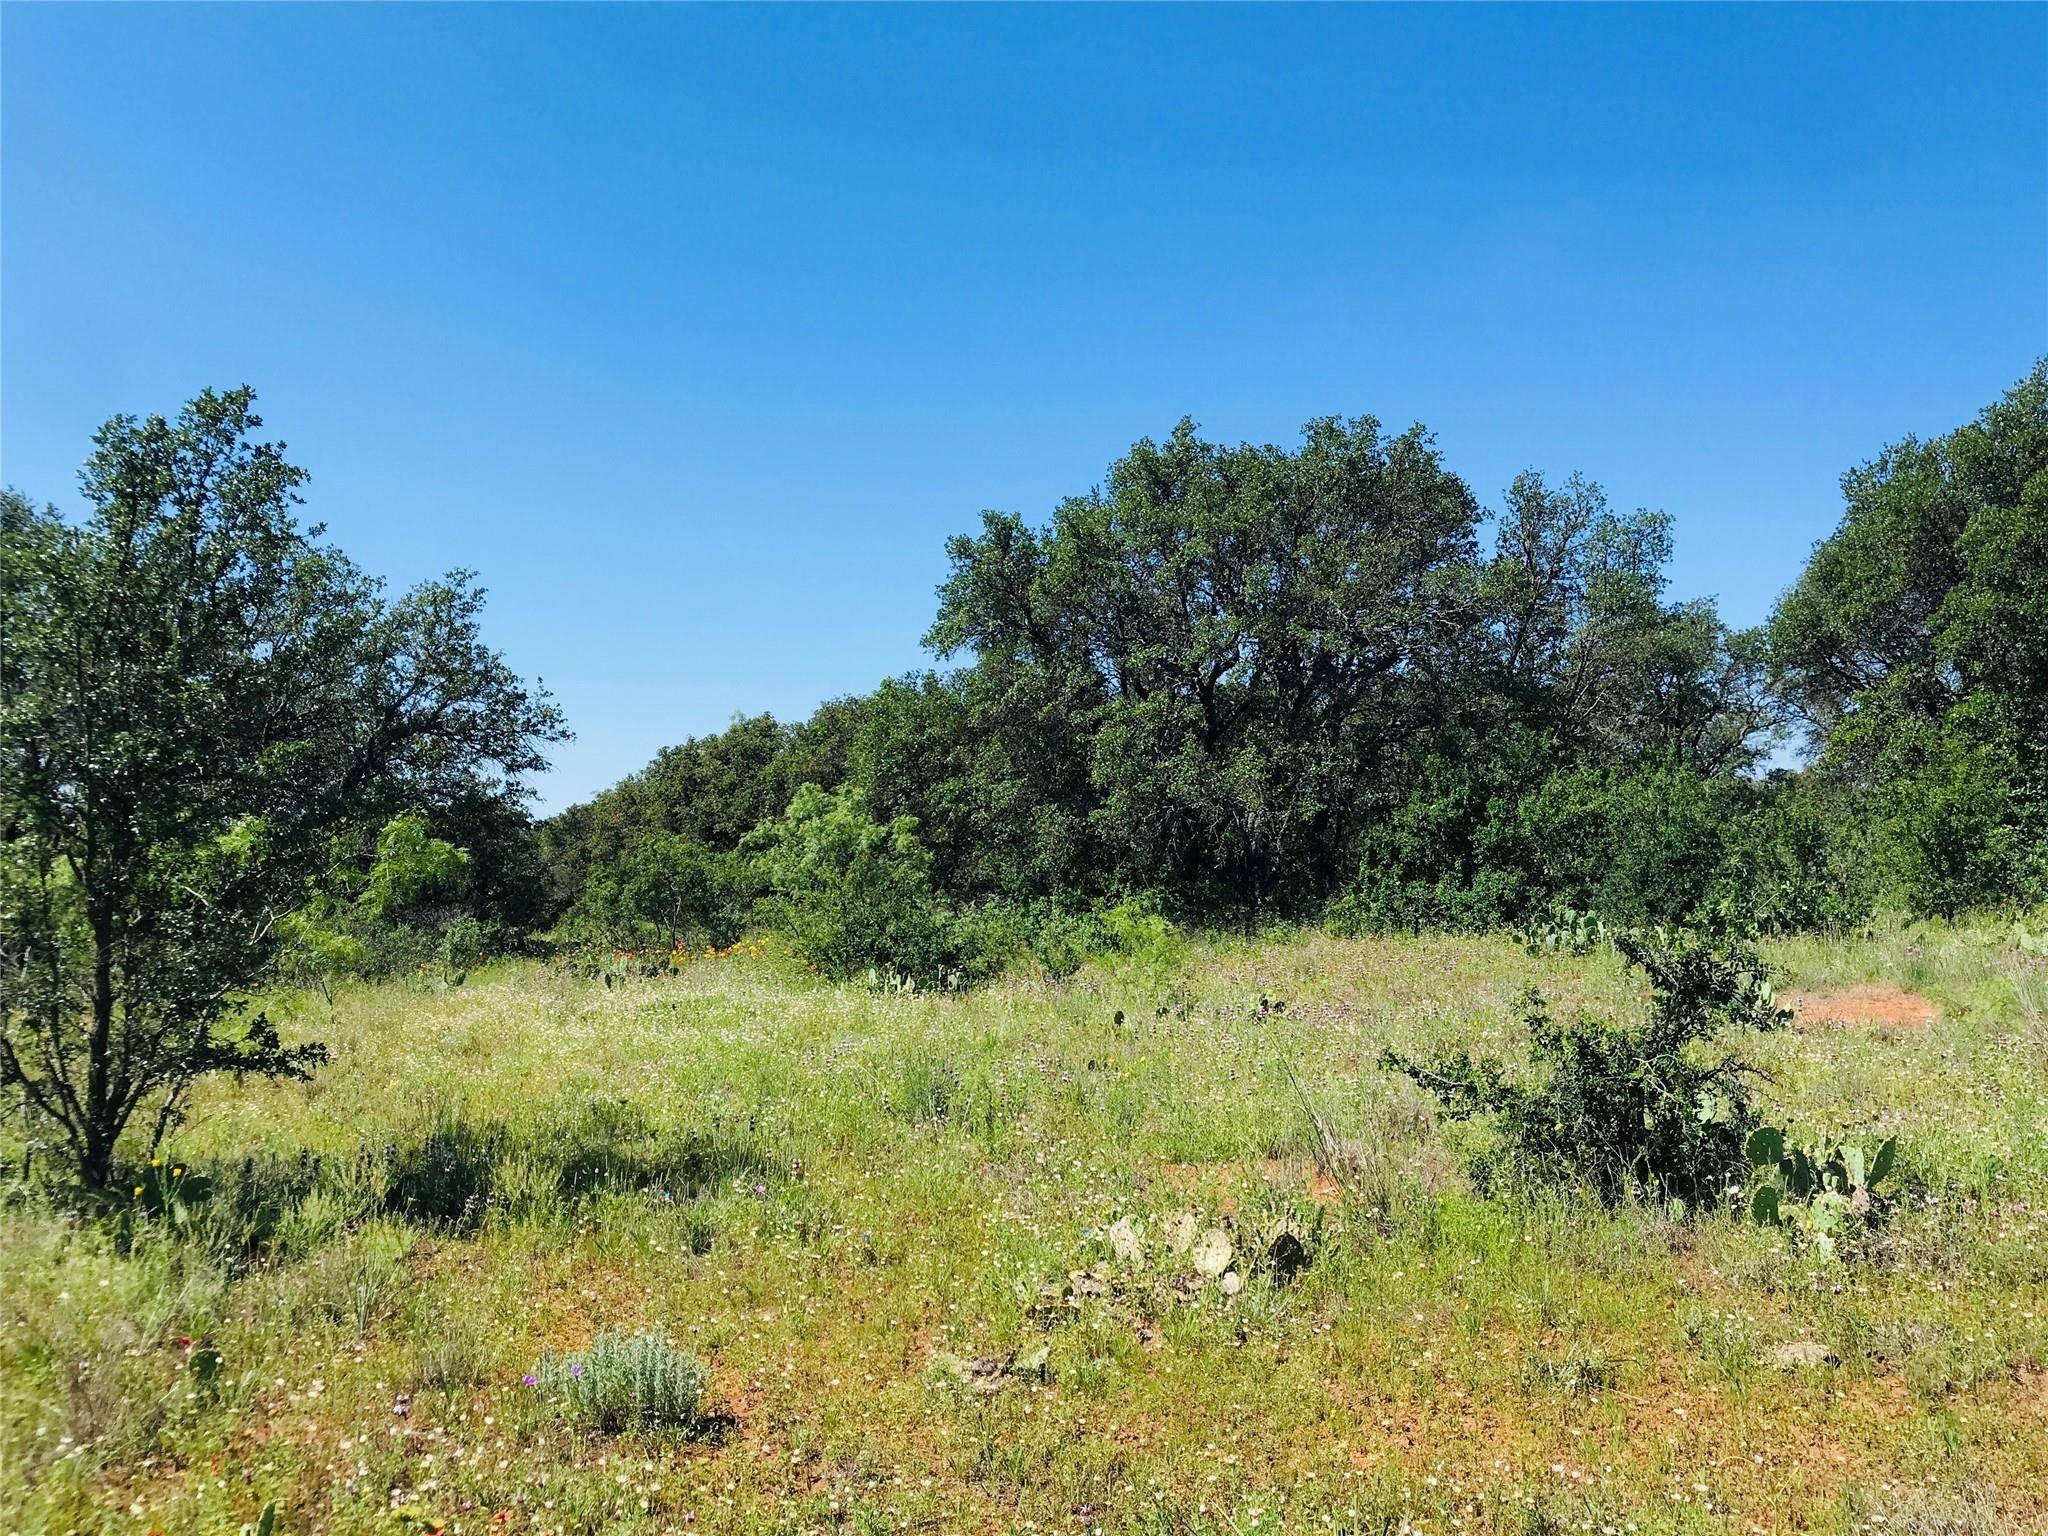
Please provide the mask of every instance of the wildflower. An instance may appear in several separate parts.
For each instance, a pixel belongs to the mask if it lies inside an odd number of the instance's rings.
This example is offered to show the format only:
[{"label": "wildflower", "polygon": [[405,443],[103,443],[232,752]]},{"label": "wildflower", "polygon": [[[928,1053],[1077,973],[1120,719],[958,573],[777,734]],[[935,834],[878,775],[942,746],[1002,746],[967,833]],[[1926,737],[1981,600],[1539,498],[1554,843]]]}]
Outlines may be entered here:
[{"label": "wildflower", "polygon": [[579,1376],[583,1374],[584,1368],[580,1362],[569,1366],[569,1374],[572,1376]]},{"label": "wildflower", "polygon": [[134,1194],[139,1197],[144,1193],[144,1186],[138,1183],[134,1188]]},{"label": "wildflower", "polygon": [[537,1384],[537,1378],[533,1373],[528,1373],[521,1376],[522,1384],[528,1386],[533,1386]]}]

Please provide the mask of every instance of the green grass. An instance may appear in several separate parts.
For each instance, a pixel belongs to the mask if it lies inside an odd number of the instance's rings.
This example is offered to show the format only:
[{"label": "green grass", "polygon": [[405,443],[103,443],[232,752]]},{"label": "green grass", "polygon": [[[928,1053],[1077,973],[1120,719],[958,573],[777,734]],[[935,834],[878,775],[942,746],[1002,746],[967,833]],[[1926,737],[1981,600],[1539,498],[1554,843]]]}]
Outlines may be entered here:
[{"label": "green grass", "polygon": [[[1998,934],[1925,928],[1777,947],[1786,987],[1904,985],[1942,1006],[1934,1028],[1792,1030],[1754,1041],[1774,1111],[1796,1129],[1898,1133],[1913,1194],[1869,1262],[1826,1269],[1731,1218],[1602,1211],[1571,1199],[1479,1200],[1459,1172],[1466,1143],[1374,1062],[1383,1046],[1518,1048],[1515,995],[1535,983],[1562,1008],[1630,1006],[1635,981],[1612,955],[1536,960],[1504,940],[1291,938],[1192,946],[1184,962],[935,998],[822,986],[775,958],[734,957],[611,988],[536,963],[494,969],[449,992],[387,986],[297,1005],[291,1030],[329,1040],[336,1058],[311,1084],[213,1090],[171,1150],[218,1184],[187,1235],[82,1227],[24,1197],[0,1215],[0,1531],[236,1533],[275,1498],[278,1532],[1042,1531],[2024,1531],[2048,1519],[2048,988]],[[711,1368],[698,1432],[595,1434],[530,1375],[598,1337],[658,1329]],[[1235,1296],[1196,1280],[1167,1237],[1181,1215],[1228,1233],[1247,1283]],[[1828,1364],[1784,1372],[1771,1351],[1802,1338],[1826,1346]],[[1284,1234],[1307,1261],[1283,1281],[1268,1258]],[[1127,1217],[1144,1248],[1133,1264],[1110,1233]]]}]

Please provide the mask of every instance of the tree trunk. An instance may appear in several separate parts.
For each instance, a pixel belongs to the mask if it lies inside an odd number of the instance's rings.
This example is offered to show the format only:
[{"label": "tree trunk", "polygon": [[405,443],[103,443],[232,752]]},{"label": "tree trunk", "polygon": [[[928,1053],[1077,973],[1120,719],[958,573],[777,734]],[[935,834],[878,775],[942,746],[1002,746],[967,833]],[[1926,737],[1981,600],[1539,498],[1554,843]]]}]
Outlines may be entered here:
[{"label": "tree trunk", "polygon": [[113,923],[105,912],[96,910],[88,915],[93,937],[92,1016],[88,1039],[86,1092],[84,1100],[83,1153],[80,1168],[81,1182],[90,1189],[103,1190],[110,1179],[115,1144],[121,1128],[116,1119],[116,1097],[111,1082],[112,1035],[115,997],[112,975]]}]

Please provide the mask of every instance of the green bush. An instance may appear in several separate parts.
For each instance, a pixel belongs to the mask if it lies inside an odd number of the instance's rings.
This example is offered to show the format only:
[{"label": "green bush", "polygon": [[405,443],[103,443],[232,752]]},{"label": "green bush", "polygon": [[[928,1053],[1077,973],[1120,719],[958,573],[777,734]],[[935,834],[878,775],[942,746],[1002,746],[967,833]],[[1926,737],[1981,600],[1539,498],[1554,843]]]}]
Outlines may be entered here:
[{"label": "green bush", "polygon": [[1581,769],[1554,775],[1516,808],[1522,843],[1533,851],[1536,887],[1553,899],[1619,924],[1684,923],[1715,907],[1730,875],[1730,829],[1740,814],[1748,790],[1737,781],[1705,776],[1685,767],[1662,767],[1627,771]]},{"label": "green bush", "polygon": [[535,1384],[558,1404],[565,1417],[577,1426],[612,1435],[632,1431],[696,1431],[703,1428],[702,1399],[710,1371],[695,1356],[676,1347],[661,1329],[626,1336],[610,1329],[599,1333],[585,1351],[545,1355],[535,1373]]},{"label": "green bush", "polygon": [[341,847],[321,888],[279,925],[285,941],[278,960],[280,975],[289,984],[316,989],[331,997],[335,983],[425,972],[453,985],[492,955],[518,950],[524,939],[496,917],[478,917],[469,907],[474,896],[471,856],[433,833],[426,818],[415,813],[393,817],[378,831],[367,868]]},{"label": "green bush", "polygon": [[1855,797],[1806,775],[1781,779],[1763,787],[1764,802],[1735,831],[1734,873],[1730,898],[1736,895],[1762,928],[1780,933],[1839,928],[1867,920],[1873,908],[1877,889],[1868,808]]},{"label": "green bush", "polygon": [[743,935],[750,920],[754,891],[747,860],[739,853],[719,851],[688,837],[650,832],[635,838],[614,858],[594,868],[565,926],[572,934],[630,948],[654,944],[671,948],[691,941],[725,947]]},{"label": "green bush", "polygon": [[853,979],[868,975],[937,987],[956,979],[957,961],[949,918],[933,890],[931,857],[917,839],[915,819],[901,816],[885,826],[869,816],[862,793],[849,787],[829,793],[813,784],[799,789],[783,816],[757,827],[744,843],[769,894],[762,907],[802,957],[831,979]]},{"label": "green bush", "polygon": [[1531,921],[1561,905],[1616,925],[1687,922],[1720,907],[1741,887],[1737,836],[1757,791],[1744,781],[1679,765],[1552,769],[1544,758],[1557,750],[1512,733],[1504,744],[1473,744],[1471,758],[1427,757],[1414,787],[1356,841],[1356,877],[1325,909],[1328,926],[1343,935],[1392,930],[1482,931]]},{"label": "green bush", "polygon": [[1633,1023],[1582,1017],[1569,1026],[1557,1022],[1533,990],[1524,998],[1534,1075],[1516,1075],[1501,1063],[1458,1050],[1422,1062],[1388,1050],[1381,1065],[1404,1074],[1436,1097],[1451,1120],[1487,1119],[1496,1131],[1495,1141],[1471,1168],[1482,1187],[1527,1181],[1586,1186],[1609,1206],[1636,1195],[1683,1202],[1689,1210],[1722,1202],[1745,1163],[1744,1142],[1758,1121],[1748,1086],[1754,1070],[1732,1053],[1711,1049],[1710,1039],[1729,1025],[1765,1026],[1779,1019],[1760,965],[1746,949],[1685,936],[1653,939],[1625,931],[1614,936],[1617,948],[1650,975],[1652,997],[1647,1019]]}]

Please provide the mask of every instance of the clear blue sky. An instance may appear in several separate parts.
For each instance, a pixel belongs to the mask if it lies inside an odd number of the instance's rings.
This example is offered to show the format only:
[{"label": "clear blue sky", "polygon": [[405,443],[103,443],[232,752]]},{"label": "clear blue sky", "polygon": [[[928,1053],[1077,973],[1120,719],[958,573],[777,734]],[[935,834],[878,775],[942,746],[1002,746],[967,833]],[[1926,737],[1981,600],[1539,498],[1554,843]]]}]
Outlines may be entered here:
[{"label": "clear blue sky", "polygon": [[203,385],[255,384],[270,426],[313,473],[309,508],[364,565],[400,583],[462,563],[485,574],[493,639],[557,693],[581,739],[561,751],[542,804],[566,805],[740,710],[790,715],[918,664],[946,538],[991,505],[1041,516],[1129,444],[1190,414],[1216,437],[1287,442],[1310,415],[1365,413],[1432,426],[1449,461],[1491,502],[1519,468],[1588,472],[1623,506],[1663,506],[1678,519],[1677,591],[1717,593],[1735,621],[1758,620],[1838,513],[1838,474],[1891,438],[1961,422],[2048,351],[2048,8],[812,9],[7,6],[0,22],[0,474],[29,495],[71,508],[90,430],[109,413],[168,410]]}]

